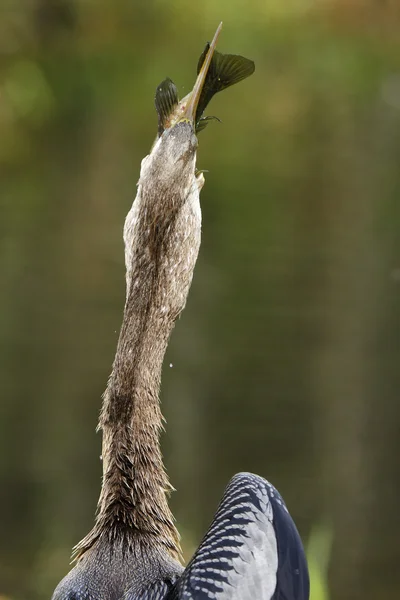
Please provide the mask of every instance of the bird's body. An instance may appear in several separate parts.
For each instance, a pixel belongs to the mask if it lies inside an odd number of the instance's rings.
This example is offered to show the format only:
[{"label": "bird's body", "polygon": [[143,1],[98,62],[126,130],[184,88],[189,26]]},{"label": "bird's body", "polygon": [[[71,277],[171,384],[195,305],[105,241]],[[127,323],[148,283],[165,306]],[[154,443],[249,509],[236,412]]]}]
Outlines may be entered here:
[{"label": "bird's body", "polygon": [[[273,487],[261,477],[248,474],[237,475],[230,483],[213,522],[201,545],[186,569],[182,567],[179,537],[166,499],[171,488],[163,465],[159,442],[162,425],[159,397],[162,363],[172,329],[186,302],[200,245],[201,227],[200,191],[205,178],[196,171],[197,138],[195,134],[197,109],[215,47],[218,31],[202,62],[197,82],[180,118],[161,132],[150,153],[142,162],[136,199],[126,219],[124,231],[126,271],[126,304],[116,354],[104,398],[99,425],[103,433],[103,481],[94,528],[75,548],[77,564],[56,588],[52,600],[202,600],[215,598],[221,600],[308,600],[308,574],[300,538],[284,503]],[[289,594],[282,586],[287,580],[293,586]]]},{"label": "bird's body", "polygon": [[307,565],[299,534],[280,494],[270,483],[261,477],[250,473],[241,473],[233,477],[226,490],[216,514],[210,527],[194,556],[166,599],[174,600],[309,600],[309,586]]}]

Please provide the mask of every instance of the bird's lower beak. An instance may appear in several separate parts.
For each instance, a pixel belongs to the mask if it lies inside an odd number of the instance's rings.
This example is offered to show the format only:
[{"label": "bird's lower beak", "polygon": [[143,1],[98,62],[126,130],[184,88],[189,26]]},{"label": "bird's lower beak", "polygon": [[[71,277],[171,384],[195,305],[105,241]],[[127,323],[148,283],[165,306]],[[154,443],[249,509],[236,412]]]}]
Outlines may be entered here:
[{"label": "bird's lower beak", "polygon": [[199,73],[183,114],[180,121],[189,121],[194,127],[197,107],[206,78],[213,54],[215,50],[220,32],[222,28],[222,21],[218,27],[211,43],[206,57]]}]

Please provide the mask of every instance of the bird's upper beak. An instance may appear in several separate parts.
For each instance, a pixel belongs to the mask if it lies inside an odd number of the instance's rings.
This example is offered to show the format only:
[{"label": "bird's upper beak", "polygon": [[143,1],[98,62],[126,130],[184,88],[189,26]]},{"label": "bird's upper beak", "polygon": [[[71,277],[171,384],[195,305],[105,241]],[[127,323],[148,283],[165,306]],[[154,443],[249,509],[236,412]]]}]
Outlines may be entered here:
[{"label": "bird's upper beak", "polygon": [[189,121],[195,129],[195,122],[196,112],[201,93],[204,85],[209,67],[211,63],[212,57],[215,50],[220,32],[222,28],[222,21],[216,31],[203,64],[201,68],[183,114],[180,121]]}]

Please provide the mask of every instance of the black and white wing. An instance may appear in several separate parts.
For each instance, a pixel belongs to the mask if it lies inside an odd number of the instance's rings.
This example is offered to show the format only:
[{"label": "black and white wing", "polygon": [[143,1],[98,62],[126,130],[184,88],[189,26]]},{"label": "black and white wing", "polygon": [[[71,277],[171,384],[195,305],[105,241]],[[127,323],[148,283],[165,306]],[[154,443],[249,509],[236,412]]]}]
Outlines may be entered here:
[{"label": "black and white wing", "polygon": [[307,565],[303,547],[299,534],[282,498],[275,488],[263,478],[249,473],[240,473],[230,481],[213,521],[198,549],[181,576],[166,597],[167,600],[309,600],[309,579]]}]

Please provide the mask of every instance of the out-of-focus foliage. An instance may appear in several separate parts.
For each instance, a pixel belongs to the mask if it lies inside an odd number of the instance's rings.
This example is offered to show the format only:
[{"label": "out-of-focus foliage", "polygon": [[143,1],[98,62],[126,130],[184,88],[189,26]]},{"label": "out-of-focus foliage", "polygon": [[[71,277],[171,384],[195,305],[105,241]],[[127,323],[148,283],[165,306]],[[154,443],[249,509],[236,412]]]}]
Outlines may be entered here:
[{"label": "out-of-focus foliage", "polygon": [[332,543],[332,531],[330,527],[316,523],[313,527],[310,533],[309,538],[308,545],[306,549],[309,568],[311,587],[311,596],[310,600],[329,600],[329,595],[327,583],[327,578],[328,568]]},{"label": "out-of-focus foliage", "polygon": [[316,581],[312,600],[328,597],[332,600],[398,600],[400,595],[399,440],[400,335],[400,6],[396,0],[254,0],[206,1],[4,0],[0,4],[0,211],[0,382],[0,598],[44,600],[67,570],[71,548],[91,527],[100,485],[100,436],[94,432],[103,389],[111,366],[124,300],[122,223],[134,195],[141,160],[148,151],[157,130],[153,99],[156,85],[168,75],[175,81],[182,97],[193,84],[198,56],[221,19],[225,22],[219,50],[243,54],[256,61],[256,75],[214,99],[208,111],[224,121],[210,125],[200,136],[198,167],[208,171],[202,197],[204,228],[202,248],[188,304],[172,338],[163,379],[162,398],[167,424],[163,442],[165,461],[177,492],[170,498],[188,556],[198,542],[232,473],[248,469],[268,477],[283,493],[310,552],[310,566]]}]

